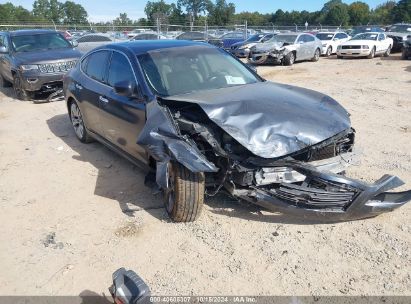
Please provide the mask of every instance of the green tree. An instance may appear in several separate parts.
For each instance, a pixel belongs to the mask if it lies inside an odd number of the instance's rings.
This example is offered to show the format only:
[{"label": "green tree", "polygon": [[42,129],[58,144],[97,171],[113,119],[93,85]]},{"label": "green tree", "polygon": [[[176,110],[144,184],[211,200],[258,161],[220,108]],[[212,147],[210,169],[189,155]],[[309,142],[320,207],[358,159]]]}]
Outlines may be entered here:
[{"label": "green tree", "polygon": [[125,26],[132,25],[133,22],[132,21],[128,16],[127,13],[120,13],[119,17],[116,18],[113,22],[114,25],[119,26]]},{"label": "green tree", "polygon": [[185,8],[187,13],[192,16],[194,20],[202,13],[204,13],[208,12],[207,8],[211,8],[210,7],[211,0],[178,0],[178,5]]},{"label": "green tree", "polygon": [[168,17],[172,14],[172,7],[171,5],[164,2],[164,0],[159,0],[161,1],[148,1],[146,5],[144,10],[146,14],[148,19],[153,21],[155,19],[153,15],[162,14]]},{"label": "green tree", "polygon": [[55,23],[59,23],[63,20],[63,16],[62,3],[61,3],[56,0],[36,0],[33,4],[33,12],[32,10],[33,15],[39,19],[43,19],[49,21],[54,21]]},{"label": "green tree", "polygon": [[64,23],[67,24],[84,24],[88,22],[87,19],[88,15],[84,7],[71,1],[67,1],[61,6],[64,18]]},{"label": "green tree", "polygon": [[4,4],[0,4],[0,20],[3,22],[22,22],[33,21],[33,17],[30,11],[29,11],[25,9],[21,6],[14,6],[12,3],[8,2]]},{"label": "green tree", "polygon": [[348,5],[344,4],[341,0],[332,0],[326,3],[321,11],[321,17],[319,21],[321,21],[323,25],[324,24],[331,25],[345,25],[349,24],[350,18],[348,11]]},{"label": "green tree", "polygon": [[225,25],[229,23],[233,18],[235,14],[235,4],[231,3],[227,3],[226,0],[217,0],[215,5],[211,4],[209,8],[208,7],[209,15],[209,22],[210,24],[221,25]]},{"label": "green tree", "polygon": [[350,23],[353,25],[362,25],[367,24],[370,20],[370,10],[369,5],[365,3],[360,1],[356,1],[349,5],[349,11]]},{"label": "green tree", "polygon": [[387,1],[387,2],[378,6],[373,10],[371,12],[371,23],[376,24],[388,25],[393,23],[392,11],[395,6],[396,6],[396,2],[394,1]]},{"label": "green tree", "polygon": [[400,0],[393,9],[392,12],[393,21],[396,22],[411,22],[411,0]]}]

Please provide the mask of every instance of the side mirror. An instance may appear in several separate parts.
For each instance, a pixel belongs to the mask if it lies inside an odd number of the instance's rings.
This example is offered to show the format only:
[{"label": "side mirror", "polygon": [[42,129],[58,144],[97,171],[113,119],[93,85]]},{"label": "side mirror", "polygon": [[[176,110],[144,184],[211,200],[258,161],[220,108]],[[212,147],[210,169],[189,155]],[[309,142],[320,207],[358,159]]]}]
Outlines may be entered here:
[{"label": "side mirror", "polygon": [[4,46],[0,46],[0,54],[8,54],[8,49]]},{"label": "side mirror", "polygon": [[114,85],[114,89],[115,93],[121,96],[130,97],[132,97],[136,96],[134,87],[130,81],[120,81]]},{"label": "side mirror", "polygon": [[304,44],[304,41],[300,41],[297,43],[301,44]]},{"label": "side mirror", "polygon": [[80,44],[75,40],[73,40],[69,43],[71,43],[73,47],[76,47]]},{"label": "side mirror", "polygon": [[333,41],[335,41],[339,40],[339,38],[333,38]]}]

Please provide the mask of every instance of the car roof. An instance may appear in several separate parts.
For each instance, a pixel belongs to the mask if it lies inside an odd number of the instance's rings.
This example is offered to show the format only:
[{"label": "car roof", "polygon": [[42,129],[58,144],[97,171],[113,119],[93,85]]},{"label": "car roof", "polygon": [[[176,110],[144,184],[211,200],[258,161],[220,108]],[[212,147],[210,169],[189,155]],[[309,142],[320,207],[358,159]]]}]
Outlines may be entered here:
[{"label": "car roof", "polygon": [[356,35],[365,34],[374,34],[379,35],[380,34],[384,34],[384,32],[361,32],[363,33],[359,33]]},{"label": "car roof", "polygon": [[35,29],[33,29],[31,30],[18,30],[5,32],[11,34],[9,35],[15,37],[13,36],[30,35],[40,34],[53,33],[60,33],[54,30]]},{"label": "car roof", "polygon": [[142,54],[150,51],[163,49],[170,48],[184,47],[193,46],[200,46],[213,48],[215,47],[207,43],[201,42],[190,41],[182,40],[146,40],[148,41],[142,40],[136,41],[129,41],[117,43],[111,43],[100,47],[97,49],[106,49],[108,48],[123,51],[131,52],[135,54]]}]

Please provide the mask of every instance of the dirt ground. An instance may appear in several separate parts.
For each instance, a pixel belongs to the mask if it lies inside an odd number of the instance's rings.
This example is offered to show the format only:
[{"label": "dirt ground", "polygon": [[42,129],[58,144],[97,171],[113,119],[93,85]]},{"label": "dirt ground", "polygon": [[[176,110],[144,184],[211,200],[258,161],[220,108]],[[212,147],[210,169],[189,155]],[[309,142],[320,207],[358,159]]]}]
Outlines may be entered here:
[{"label": "dirt ground", "polygon": [[[245,203],[239,203],[223,195],[209,199],[201,217],[196,223],[176,224],[169,221],[162,206],[161,196],[152,194],[144,185],[144,176],[137,168],[98,143],[84,145],[77,141],[67,116],[64,102],[37,105],[14,100],[12,89],[2,89],[0,99],[0,295],[78,295],[86,292],[107,293],[113,271],[122,266],[134,270],[146,280],[155,295],[411,295],[411,204],[389,214],[366,220],[331,224],[312,223],[280,214],[266,212]],[[362,153],[362,163],[348,170],[348,175],[371,182],[386,173],[399,176],[406,184],[402,189],[411,189],[411,61],[399,60],[399,54],[389,58],[342,60],[321,58],[318,63],[306,62],[296,64],[292,67],[272,66],[259,67],[258,72],[269,80],[306,87],[326,93],[342,103],[352,115],[352,122],[357,132],[357,147]]]}]

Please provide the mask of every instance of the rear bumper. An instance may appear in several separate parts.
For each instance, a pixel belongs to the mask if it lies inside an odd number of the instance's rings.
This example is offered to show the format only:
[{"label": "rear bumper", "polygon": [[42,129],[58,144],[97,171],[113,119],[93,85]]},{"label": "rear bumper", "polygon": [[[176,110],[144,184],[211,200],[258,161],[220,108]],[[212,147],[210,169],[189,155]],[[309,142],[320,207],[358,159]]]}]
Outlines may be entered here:
[{"label": "rear bumper", "polygon": [[411,191],[397,192],[386,192],[404,184],[397,176],[385,175],[373,184],[366,183],[326,171],[321,172],[312,166],[293,162],[290,167],[307,177],[301,185],[291,184],[281,184],[276,188],[262,187],[254,187],[250,189],[231,189],[231,194],[263,207],[269,210],[284,213],[315,220],[334,221],[353,220],[371,217],[397,209],[411,200]]}]

